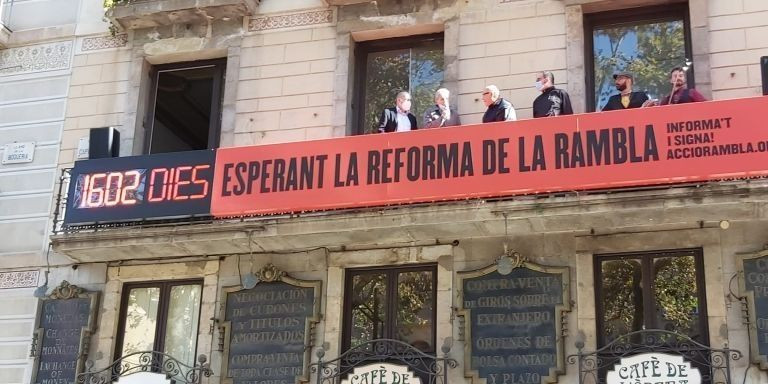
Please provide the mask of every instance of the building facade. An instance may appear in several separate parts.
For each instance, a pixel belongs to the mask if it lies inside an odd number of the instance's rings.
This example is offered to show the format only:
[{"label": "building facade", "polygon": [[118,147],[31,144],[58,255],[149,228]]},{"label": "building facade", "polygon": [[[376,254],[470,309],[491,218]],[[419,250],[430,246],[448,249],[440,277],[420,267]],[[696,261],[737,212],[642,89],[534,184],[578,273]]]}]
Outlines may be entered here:
[{"label": "building facade", "polygon": [[[86,356],[97,370],[134,351],[155,350],[192,365],[204,353],[214,374],[203,382],[228,383],[234,371],[235,305],[227,300],[246,286],[264,286],[272,266],[287,277],[282,283],[315,290],[308,323],[301,377],[317,379],[303,364],[317,361],[319,348],[332,360],[359,343],[380,338],[402,340],[429,354],[443,356],[441,346],[450,339],[448,356],[459,364],[445,373],[450,382],[499,384],[579,381],[579,367],[567,362],[522,363],[517,356],[537,358],[524,331],[482,341],[466,332],[484,321],[508,330],[527,320],[485,320],[469,316],[472,282],[484,282],[484,271],[498,274],[519,256],[538,273],[559,278],[562,321],[555,315],[554,358],[600,349],[627,332],[661,328],[683,334],[711,348],[731,348],[745,355],[730,362],[730,382],[767,382],[766,363],[760,363],[760,294],[744,295],[760,286],[760,272],[746,279],[745,260],[762,260],[768,245],[768,184],[759,172],[680,183],[611,188],[445,199],[387,206],[354,204],[344,209],[302,211],[303,201],[283,213],[222,215],[218,218],[144,214],[135,219],[66,227],[61,197],[73,201],[66,172],[83,154],[92,128],[114,127],[119,133],[119,157],[142,156],[177,166],[172,154],[243,146],[242,152],[289,151],[287,144],[326,139],[330,147],[353,145],[348,135],[372,142],[381,109],[394,106],[397,90],[409,90],[419,125],[438,87],[448,88],[463,126],[478,133],[485,108],[480,92],[495,83],[523,121],[531,118],[537,73],[551,70],[557,87],[568,91],[576,113],[594,117],[614,91],[612,73],[623,69],[634,72],[635,88],[659,99],[669,92],[668,71],[683,66],[689,85],[713,101],[761,96],[760,58],[768,55],[768,3],[762,0],[466,0],[215,0],[207,2],[161,0],[109,3],[104,21],[99,1],[76,1],[66,7],[28,0],[4,3],[0,58],[0,144],[35,143],[33,162],[0,165],[0,273],[3,277],[0,303],[0,384],[37,382],[36,334],[42,310],[32,292],[46,281],[51,289],[65,281],[100,295]],[[276,353],[275,360],[249,360],[241,368],[287,367],[293,355]],[[673,105],[664,111],[689,117],[699,111]],[[259,378],[232,381],[279,384],[262,371]],[[286,293],[273,294],[274,304],[291,302]],[[514,369],[542,365],[547,374]],[[287,327],[263,325],[275,336]],[[279,311],[265,320],[291,317]],[[625,110],[605,121],[620,122]]]}]

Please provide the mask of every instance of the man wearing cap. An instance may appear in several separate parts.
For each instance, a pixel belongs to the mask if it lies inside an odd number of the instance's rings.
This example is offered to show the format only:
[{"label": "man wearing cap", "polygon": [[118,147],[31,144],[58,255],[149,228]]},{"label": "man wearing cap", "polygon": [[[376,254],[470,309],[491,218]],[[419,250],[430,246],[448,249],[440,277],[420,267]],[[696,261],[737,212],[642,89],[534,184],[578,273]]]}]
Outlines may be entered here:
[{"label": "man wearing cap", "polygon": [[633,80],[633,76],[632,72],[622,71],[614,74],[613,76],[616,88],[620,93],[616,95],[611,96],[608,101],[602,109],[602,111],[619,110],[643,107],[654,105],[654,101],[650,100],[646,93],[641,91],[635,92],[632,91]]}]

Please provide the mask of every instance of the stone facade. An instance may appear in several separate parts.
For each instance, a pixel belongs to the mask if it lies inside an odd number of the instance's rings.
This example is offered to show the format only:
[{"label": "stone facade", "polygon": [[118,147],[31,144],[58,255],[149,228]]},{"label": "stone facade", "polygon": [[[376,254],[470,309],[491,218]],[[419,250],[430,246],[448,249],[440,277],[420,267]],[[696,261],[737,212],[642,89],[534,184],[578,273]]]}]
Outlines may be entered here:
[{"label": "stone facade", "polygon": [[[121,132],[121,155],[142,154],[150,84],[148,74],[152,65],[226,57],[227,63],[221,106],[221,147],[244,146],[342,137],[354,133],[355,47],[358,42],[440,32],[444,37],[444,85],[451,90],[463,124],[480,123],[484,108],[479,95],[485,84],[496,84],[517,109],[518,118],[530,118],[536,71],[553,71],[559,87],[569,90],[576,112],[586,112],[584,15],[617,9],[677,3],[664,0],[467,0],[357,1],[263,0],[250,16],[140,27],[111,36],[100,17],[101,1],[84,0],[77,26],[13,32],[7,49],[0,50],[0,145],[20,141],[36,141],[35,163],[22,166],[0,166],[0,233],[4,234],[0,250],[0,383],[28,383],[32,364],[28,355],[36,309],[33,287],[42,283],[48,262],[50,287],[63,280],[103,294],[89,357],[101,368],[113,361],[123,283],[195,277],[204,281],[196,352],[208,355],[215,375],[203,382],[221,383],[220,329],[216,324],[223,288],[240,284],[241,269],[271,263],[295,278],[323,281],[322,321],[317,325],[315,348],[327,342],[327,357],[339,356],[344,314],[344,275],[348,268],[430,264],[437,265],[437,345],[447,336],[456,339],[450,354],[462,364],[448,373],[450,382],[469,383],[463,374],[463,343],[454,310],[458,304],[457,272],[489,266],[502,254],[505,242],[537,264],[570,267],[572,307],[566,318],[571,332],[565,340],[566,354],[576,353],[575,341],[584,341],[589,350],[597,347],[593,255],[614,252],[702,248],[710,345],[748,351],[748,339],[739,301],[732,296],[731,279],[739,272],[738,257],[762,252],[768,242],[768,184],[763,180],[725,182],[647,191],[560,195],[492,201],[474,200],[444,204],[263,218],[172,227],[136,227],[54,235],[54,250],[46,256],[59,169],[73,166],[80,140],[93,128],[113,126]],[[763,0],[689,0],[690,35],[698,91],[713,99],[754,96],[760,93],[759,57],[768,54],[768,4]],[[764,383],[768,376],[744,358],[734,363],[733,382]],[[577,370],[568,365],[562,383],[577,382]],[[718,225],[725,219],[731,225],[725,230]]]}]

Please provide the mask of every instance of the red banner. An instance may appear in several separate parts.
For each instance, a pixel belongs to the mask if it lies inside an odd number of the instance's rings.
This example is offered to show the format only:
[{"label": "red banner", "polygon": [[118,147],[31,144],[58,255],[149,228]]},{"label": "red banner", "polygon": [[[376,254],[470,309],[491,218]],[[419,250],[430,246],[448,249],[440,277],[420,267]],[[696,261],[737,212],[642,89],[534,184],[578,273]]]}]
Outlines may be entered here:
[{"label": "red banner", "polygon": [[540,193],[625,187],[768,176],[768,96],[539,119],[351,137],[282,144],[218,149],[216,156],[211,212],[216,217],[291,212]]}]

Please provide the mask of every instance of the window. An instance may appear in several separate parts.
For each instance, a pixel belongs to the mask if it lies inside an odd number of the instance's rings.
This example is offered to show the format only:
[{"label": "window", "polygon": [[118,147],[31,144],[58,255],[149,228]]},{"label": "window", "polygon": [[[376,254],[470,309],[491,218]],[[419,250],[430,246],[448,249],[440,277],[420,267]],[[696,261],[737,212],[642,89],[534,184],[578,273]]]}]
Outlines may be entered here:
[{"label": "window", "polygon": [[154,66],[150,73],[152,81],[148,112],[145,124],[145,153],[160,153],[217,148],[219,142],[222,87],[224,80],[225,60],[210,60]]},{"label": "window", "polygon": [[703,344],[708,345],[708,334],[706,310],[706,299],[704,287],[702,253],[700,249],[661,251],[654,252],[601,255],[596,256],[595,278],[597,299],[596,304],[599,346],[604,346],[624,334],[645,329],[662,329],[683,334]]},{"label": "window", "polygon": [[175,281],[125,284],[122,295],[117,344],[115,358],[142,351],[156,351],[163,352],[190,366],[194,365],[195,361],[202,289],[202,281],[194,280],[192,281]]},{"label": "window", "polygon": [[395,339],[406,342],[425,352],[435,352],[435,338],[436,266],[417,266],[392,269],[356,269],[347,271],[345,293],[345,310],[343,340],[342,346],[344,350],[371,340],[384,338]]},{"label": "window", "polygon": [[355,83],[356,101],[353,105],[356,122],[354,133],[361,134],[377,132],[379,118],[383,109],[395,106],[395,97],[399,91],[407,91],[411,93],[413,101],[411,110],[420,125],[424,111],[434,103],[434,94],[443,82],[444,65],[443,42],[443,33],[402,38],[361,42],[356,47],[356,79]]},{"label": "window", "polygon": [[585,19],[585,38],[587,73],[587,111],[601,110],[611,95],[617,93],[612,76],[615,71],[626,70],[634,74],[633,91],[646,91],[651,98],[660,99],[672,90],[668,80],[670,70],[675,67],[687,67],[688,86],[693,87],[693,67],[686,64],[692,56],[688,12],[686,4],[675,4],[656,7],[607,12],[587,15]]}]

